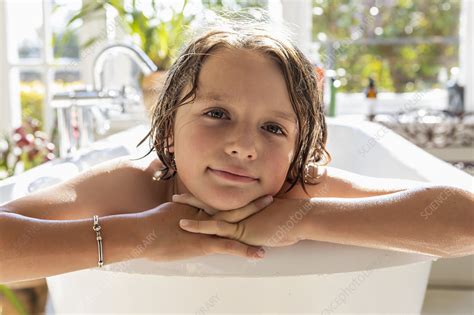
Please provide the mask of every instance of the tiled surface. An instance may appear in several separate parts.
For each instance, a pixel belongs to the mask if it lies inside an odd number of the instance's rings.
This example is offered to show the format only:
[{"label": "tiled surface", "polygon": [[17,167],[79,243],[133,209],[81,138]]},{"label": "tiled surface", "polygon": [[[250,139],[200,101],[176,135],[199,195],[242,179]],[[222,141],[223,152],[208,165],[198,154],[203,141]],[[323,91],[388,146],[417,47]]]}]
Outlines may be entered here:
[{"label": "tiled surface", "polygon": [[474,315],[474,290],[455,290],[433,289],[428,289],[426,293],[421,315],[443,314],[470,315]]}]

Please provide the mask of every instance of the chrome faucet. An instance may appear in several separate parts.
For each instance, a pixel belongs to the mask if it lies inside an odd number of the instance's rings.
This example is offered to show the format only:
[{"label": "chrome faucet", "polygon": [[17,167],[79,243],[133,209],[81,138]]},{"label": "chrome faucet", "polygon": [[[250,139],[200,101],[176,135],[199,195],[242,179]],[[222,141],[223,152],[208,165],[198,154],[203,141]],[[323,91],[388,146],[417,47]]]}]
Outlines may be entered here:
[{"label": "chrome faucet", "polygon": [[121,114],[129,112],[132,108],[126,105],[139,105],[143,106],[143,95],[140,91],[124,85],[120,90],[104,89],[104,71],[105,61],[113,54],[123,54],[131,58],[145,75],[149,74],[157,70],[156,66],[146,54],[138,47],[134,45],[116,43],[107,46],[98,53],[94,60],[93,67],[93,89],[87,89],[77,90],[70,92],[57,94],[53,96],[51,106],[57,110],[57,118],[59,138],[59,157],[65,157],[95,141],[95,134],[103,135],[110,127],[110,112]]},{"label": "chrome faucet", "polygon": [[97,55],[94,61],[93,66],[93,85],[95,90],[102,91],[103,89],[103,79],[104,65],[107,58],[109,56],[112,54],[118,53],[126,55],[132,59],[145,75],[147,75],[158,70],[157,66],[153,62],[140,48],[134,45],[130,44],[115,43],[107,46]]}]

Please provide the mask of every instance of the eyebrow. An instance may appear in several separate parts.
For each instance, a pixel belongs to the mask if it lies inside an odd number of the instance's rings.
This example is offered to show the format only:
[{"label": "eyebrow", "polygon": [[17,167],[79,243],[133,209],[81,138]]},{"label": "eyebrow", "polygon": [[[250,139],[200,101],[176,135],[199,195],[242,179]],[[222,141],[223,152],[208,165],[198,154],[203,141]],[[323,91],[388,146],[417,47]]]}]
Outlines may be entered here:
[{"label": "eyebrow", "polygon": [[230,98],[228,95],[222,94],[208,93],[202,94],[198,93],[198,97],[204,100],[210,100],[223,101]]},{"label": "eyebrow", "polygon": [[276,116],[289,121],[295,124],[297,124],[297,121],[295,116],[294,115],[287,112],[285,112],[274,110],[272,110],[269,112]]},{"label": "eyebrow", "polygon": [[[275,110],[270,110],[269,113],[286,120],[291,122],[295,124],[297,124],[296,116],[291,113],[283,111]],[[212,100],[217,101],[225,101],[229,99],[230,98],[229,96],[224,94],[206,93],[207,94],[200,95],[199,98],[206,101]]]}]

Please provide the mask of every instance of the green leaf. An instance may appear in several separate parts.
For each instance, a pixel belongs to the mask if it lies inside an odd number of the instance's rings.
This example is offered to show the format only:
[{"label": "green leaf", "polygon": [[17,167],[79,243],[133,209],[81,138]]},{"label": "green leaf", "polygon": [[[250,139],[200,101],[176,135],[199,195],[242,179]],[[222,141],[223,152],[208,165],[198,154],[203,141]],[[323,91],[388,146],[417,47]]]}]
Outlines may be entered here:
[{"label": "green leaf", "polygon": [[97,36],[93,37],[87,40],[82,46],[84,49],[87,48],[92,45],[98,40],[102,37],[100,36]]},{"label": "green leaf", "polygon": [[4,285],[0,285],[0,295],[3,295],[15,308],[21,315],[27,315],[26,309],[25,308],[21,302],[19,301],[14,293],[11,289]]},{"label": "green leaf", "polygon": [[88,16],[92,13],[97,11],[98,10],[104,10],[104,3],[91,3],[93,2],[86,4],[79,12],[70,19],[66,25],[66,27],[70,26],[74,21],[84,18]]}]

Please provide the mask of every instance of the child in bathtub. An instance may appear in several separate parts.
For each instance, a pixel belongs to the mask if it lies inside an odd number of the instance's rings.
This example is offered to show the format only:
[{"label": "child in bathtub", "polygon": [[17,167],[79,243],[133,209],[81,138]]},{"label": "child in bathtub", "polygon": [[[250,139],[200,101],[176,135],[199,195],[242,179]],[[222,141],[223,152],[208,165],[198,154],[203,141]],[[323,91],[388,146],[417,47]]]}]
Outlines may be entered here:
[{"label": "child in bathtub", "polygon": [[[90,229],[92,215],[98,215],[102,223],[105,263],[135,258],[125,255],[145,239],[149,240],[138,256],[160,261],[180,259],[213,253],[224,253],[250,257],[264,256],[263,246],[286,246],[305,239],[420,253],[442,257],[457,257],[474,253],[473,213],[474,203],[473,193],[458,188],[405,180],[372,178],[327,166],[331,158],[326,149],[327,128],[314,68],[305,56],[284,36],[275,34],[260,25],[246,26],[229,24],[200,35],[187,45],[171,68],[157,103],[152,110],[151,130],[148,135],[159,159],[133,160],[129,157],[116,159],[93,168],[68,181],[1,205],[5,219],[0,223],[4,240],[0,276],[7,280],[45,276],[93,266],[97,251],[95,236]],[[28,227],[33,230],[31,239],[8,250],[8,240],[16,240]],[[424,211],[440,194],[446,197],[434,213]],[[34,260],[36,268],[28,267]]]}]

